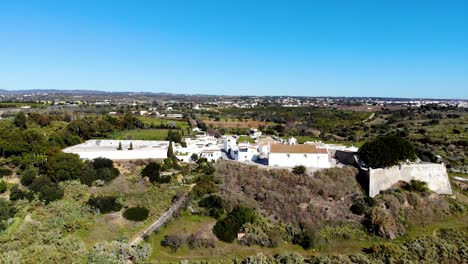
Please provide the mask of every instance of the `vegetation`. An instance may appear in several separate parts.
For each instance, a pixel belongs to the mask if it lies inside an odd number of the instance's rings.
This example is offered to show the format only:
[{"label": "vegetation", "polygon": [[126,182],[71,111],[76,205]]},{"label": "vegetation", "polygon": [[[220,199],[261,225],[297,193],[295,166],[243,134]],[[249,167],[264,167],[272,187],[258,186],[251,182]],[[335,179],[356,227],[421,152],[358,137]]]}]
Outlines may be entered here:
[{"label": "vegetation", "polygon": [[306,168],[306,167],[302,165],[300,165],[293,167],[293,168],[292,172],[296,175],[303,175],[305,174],[307,169]]},{"label": "vegetation", "polygon": [[127,219],[133,221],[143,221],[147,219],[148,218],[149,210],[143,207],[131,207],[133,208],[129,208],[124,211],[123,216]]},{"label": "vegetation", "polygon": [[255,212],[252,208],[240,207],[236,208],[231,212],[223,219],[219,220],[213,228],[213,233],[221,240],[227,242],[231,242],[237,238],[237,234],[241,229],[244,224],[253,222],[255,218]]},{"label": "vegetation", "polygon": [[87,203],[87,204],[96,209],[100,213],[104,214],[112,212],[120,211],[122,207],[122,205],[117,201],[117,197],[107,196],[102,196],[100,197],[94,197],[90,199]]},{"label": "vegetation", "polygon": [[359,154],[361,159],[369,166],[374,168],[378,168],[389,167],[394,165],[398,165],[400,162],[408,160],[413,161],[416,159],[416,151],[413,145],[408,141],[398,136],[394,135],[387,135],[389,136],[379,137],[372,141],[365,143],[359,150]]}]

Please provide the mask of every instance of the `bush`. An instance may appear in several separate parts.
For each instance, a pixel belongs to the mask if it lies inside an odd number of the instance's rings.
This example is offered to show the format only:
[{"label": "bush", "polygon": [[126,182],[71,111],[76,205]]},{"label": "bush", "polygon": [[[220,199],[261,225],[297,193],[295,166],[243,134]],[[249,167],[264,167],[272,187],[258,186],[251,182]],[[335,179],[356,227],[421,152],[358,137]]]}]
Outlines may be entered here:
[{"label": "bush", "polygon": [[133,208],[128,208],[128,209],[124,211],[123,215],[127,220],[136,221],[143,221],[147,219],[148,218],[149,210],[143,207],[131,207]]},{"label": "bush", "polygon": [[161,166],[159,163],[154,162],[150,162],[149,164],[144,167],[141,173],[142,176],[144,177],[148,177],[151,183],[152,182],[158,182],[160,178],[160,174]]},{"label": "bush", "polygon": [[37,177],[38,171],[35,167],[31,166],[30,166],[24,170],[21,175],[21,184],[25,186],[30,186],[36,177]]},{"label": "bush", "polygon": [[4,167],[0,167],[0,178],[7,176],[13,175],[11,174],[13,173],[12,170],[9,169]]},{"label": "bush", "polygon": [[295,166],[292,171],[295,175],[304,175],[306,172],[306,167],[302,165],[297,165],[299,166]]},{"label": "bush", "polygon": [[422,192],[426,192],[430,190],[429,189],[426,182],[418,180],[411,180],[409,184],[405,185],[403,188],[408,191]]},{"label": "bush", "polygon": [[61,199],[63,197],[64,193],[63,189],[56,183],[52,182],[47,176],[38,176],[32,183],[30,187],[31,190],[39,194],[39,198],[43,200],[47,203],[53,201]]},{"label": "bush", "polygon": [[2,181],[0,181],[0,193],[4,193],[6,191],[7,187],[7,186],[6,182]]},{"label": "bush", "polygon": [[231,242],[237,238],[237,234],[245,223],[252,223],[255,218],[255,212],[252,208],[239,207],[234,210],[230,213],[224,218],[218,221],[213,228],[213,233],[221,240],[225,242]]},{"label": "bush", "polygon": [[1,231],[6,228],[6,224],[5,221],[10,218],[14,216],[16,212],[15,208],[12,206],[11,202],[7,201],[3,199],[0,199],[0,231]]},{"label": "bush", "polygon": [[108,196],[104,196],[100,197],[94,197],[90,199],[87,203],[92,207],[99,210],[100,213],[103,214],[119,211],[122,207],[122,205],[118,202],[116,197]]},{"label": "bush", "polygon": [[10,200],[14,201],[23,199],[27,199],[28,201],[32,201],[34,198],[34,196],[32,192],[25,191],[20,189],[18,185],[15,185],[10,188]]},{"label": "bush", "polygon": [[224,203],[224,202],[221,197],[215,195],[211,195],[204,198],[199,201],[199,206],[207,209],[210,216],[215,217],[213,218],[219,219],[225,214]]},{"label": "bush", "polygon": [[166,247],[170,247],[173,252],[174,250],[174,252],[179,248],[185,243],[185,237],[180,235],[166,235],[162,241],[161,242],[161,246]]},{"label": "bush", "polygon": [[413,145],[408,141],[395,135],[387,135],[389,136],[379,137],[372,141],[365,143],[359,150],[359,154],[361,159],[369,166],[373,168],[381,168],[396,165],[403,161],[408,160],[412,161],[416,159],[416,151]]}]

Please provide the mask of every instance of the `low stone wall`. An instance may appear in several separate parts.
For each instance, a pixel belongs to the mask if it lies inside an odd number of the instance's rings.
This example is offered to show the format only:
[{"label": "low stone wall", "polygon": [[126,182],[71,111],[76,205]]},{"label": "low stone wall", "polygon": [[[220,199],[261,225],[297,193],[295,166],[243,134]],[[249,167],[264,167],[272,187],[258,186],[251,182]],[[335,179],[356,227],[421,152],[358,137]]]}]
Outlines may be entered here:
[{"label": "low stone wall", "polygon": [[428,188],[432,191],[441,194],[452,194],[451,188],[446,168],[444,164],[430,163],[420,163],[416,164],[411,164],[391,167],[384,169],[370,169],[367,171],[369,183],[368,195],[373,198],[376,195],[382,190],[388,189],[399,181],[409,182],[412,180],[418,180],[426,182],[428,184]]}]

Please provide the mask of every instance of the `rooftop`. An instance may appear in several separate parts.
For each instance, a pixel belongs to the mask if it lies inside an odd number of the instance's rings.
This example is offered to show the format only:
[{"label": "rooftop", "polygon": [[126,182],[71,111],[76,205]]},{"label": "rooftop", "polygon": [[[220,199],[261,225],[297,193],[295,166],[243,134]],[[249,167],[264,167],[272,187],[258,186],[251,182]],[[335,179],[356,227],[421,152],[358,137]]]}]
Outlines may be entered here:
[{"label": "rooftop", "polygon": [[325,149],[316,148],[315,146],[311,145],[299,144],[295,145],[279,144],[271,144],[271,153],[314,153],[318,154],[320,153],[324,154],[328,154],[327,150]]},{"label": "rooftop", "polygon": [[132,144],[133,150],[147,150],[168,149],[169,145],[169,141],[164,141],[142,140],[89,140],[85,142],[74,146],[72,146],[64,149],[64,152],[74,152],[97,151],[118,151],[119,144],[121,144],[124,151],[130,148],[130,143]]}]

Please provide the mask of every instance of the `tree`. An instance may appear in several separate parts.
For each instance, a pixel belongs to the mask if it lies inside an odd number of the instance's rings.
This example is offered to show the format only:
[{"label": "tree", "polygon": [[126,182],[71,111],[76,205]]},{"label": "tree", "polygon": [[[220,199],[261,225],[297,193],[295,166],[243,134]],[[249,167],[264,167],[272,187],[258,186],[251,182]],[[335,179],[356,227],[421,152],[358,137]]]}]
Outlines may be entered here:
[{"label": "tree", "polygon": [[117,149],[118,150],[122,150],[122,145],[120,141]]},{"label": "tree", "polygon": [[297,165],[299,166],[295,166],[292,171],[295,175],[304,175],[306,172],[306,167],[302,165]]},{"label": "tree", "polygon": [[21,177],[21,184],[25,186],[27,186],[31,185],[34,180],[37,177],[38,173],[38,169],[32,166],[29,166],[22,172]]},{"label": "tree", "polygon": [[153,162],[151,162],[143,168],[143,169],[141,173],[143,177],[148,177],[151,183],[152,182],[159,182],[160,178],[160,174],[161,166],[159,163]]},{"label": "tree", "polygon": [[133,150],[133,145],[131,141],[130,144],[129,150]]},{"label": "tree", "polygon": [[413,162],[416,158],[416,151],[413,145],[408,141],[395,135],[386,135],[388,136],[379,137],[370,142],[366,142],[359,150],[359,155],[362,160],[367,165],[373,168],[382,168],[396,165],[403,161],[409,160]]},{"label": "tree", "polygon": [[6,227],[6,220],[7,220],[15,215],[16,211],[15,209],[10,202],[3,199],[0,199],[0,231],[5,229]]},{"label": "tree", "polygon": [[14,123],[18,128],[22,129],[26,129],[27,127],[27,118],[25,113],[21,111],[16,114],[14,119]]},{"label": "tree", "polygon": [[190,161],[195,162],[197,162],[199,157],[198,156],[196,153],[193,153],[190,158]]},{"label": "tree", "polygon": [[33,182],[30,187],[31,190],[39,194],[39,197],[47,202],[47,203],[53,201],[61,199],[63,197],[64,193],[63,189],[56,183],[52,182],[47,176],[38,176]]},{"label": "tree", "polygon": [[78,179],[81,175],[82,171],[82,164],[83,164],[78,155],[59,151],[48,156],[47,162],[44,167],[44,171],[46,175],[50,177],[51,180],[57,183],[61,181]]},{"label": "tree", "polygon": [[169,158],[173,158],[174,156],[173,150],[173,146],[171,145],[173,145],[172,141],[169,141],[169,144],[167,152],[167,157]]}]

